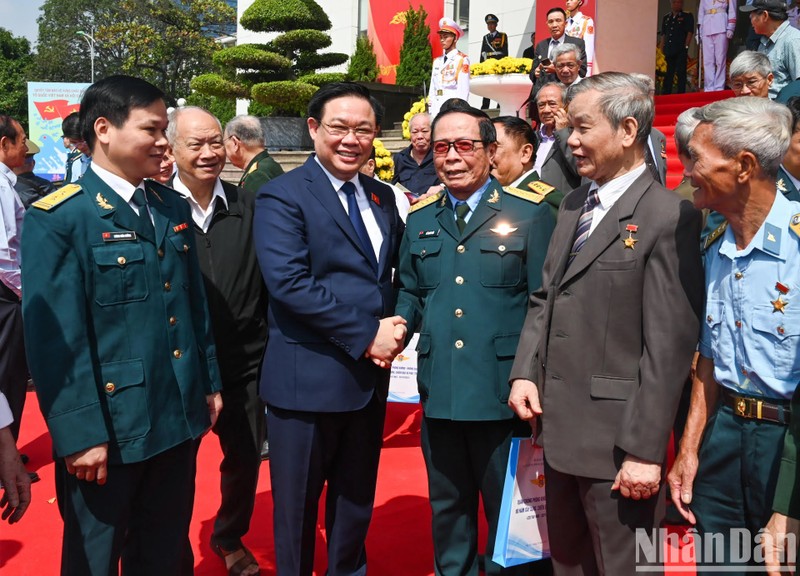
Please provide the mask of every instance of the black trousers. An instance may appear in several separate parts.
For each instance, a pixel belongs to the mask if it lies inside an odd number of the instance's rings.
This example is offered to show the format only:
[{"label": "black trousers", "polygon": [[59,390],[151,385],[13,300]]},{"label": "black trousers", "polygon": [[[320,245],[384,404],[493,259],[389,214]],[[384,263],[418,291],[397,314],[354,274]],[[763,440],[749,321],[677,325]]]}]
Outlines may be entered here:
[{"label": "black trousers", "polygon": [[68,473],[63,459],[56,459],[56,488],[60,512],[64,521],[61,569],[62,576],[118,576],[121,559],[123,576],[173,576],[180,574],[193,507],[195,442],[187,441],[142,462],[109,466],[107,481],[103,486],[81,480]]},{"label": "black trousers", "polygon": [[21,420],[25,402],[27,389],[28,371],[25,355],[21,302],[14,292],[0,281],[0,391],[5,395],[10,407],[14,420],[10,427],[14,440],[18,439]]},{"label": "black trousers", "polygon": [[664,54],[667,65],[662,90],[662,94],[671,94],[672,90],[674,77],[677,75],[677,88],[675,93],[681,94],[686,92],[687,69],[687,56],[688,54],[686,50],[682,50],[677,53],[668,55]]},{"label": "black trousers", "polygon": [[367,574],[365,541],[372,514],[386,405],[385,401],[374,395],[364,408],[348,412],[307,412],[282,409],[269,405],[267,415],[270,450],[270,468],[274,513],[273,517],[277,572],[281,576],[312,576],[319,501],[323,487],[327,481],[326,510],[325,515],[329,576],[363,576]]},{"label": "black trousers", "polygon": [[264,438],[265,426],[264,405],[258,394],[258,380],[254,377],[246,382],[222,389],[223,408],[213,430],[218,437],[223,454],[220,470],[221,503],[216,518],[211,542],[227,551],[235,551],[242,546],[241,538],[248,532],[253,511],[261,462],[260,453]]}]

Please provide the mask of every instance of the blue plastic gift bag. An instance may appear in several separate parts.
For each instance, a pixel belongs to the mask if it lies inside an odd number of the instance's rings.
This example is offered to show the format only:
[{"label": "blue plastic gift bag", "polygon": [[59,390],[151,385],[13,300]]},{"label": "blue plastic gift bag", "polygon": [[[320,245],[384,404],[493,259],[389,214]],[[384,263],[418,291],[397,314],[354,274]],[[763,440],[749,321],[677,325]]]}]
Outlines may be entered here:
[{"label": "blue plastic gift bag", "polygon": [[550,557],[546,520],[545,482],[543,455],[542,447],[535,445],[533,438],[513,438],[509,455],[493,556],[491,560],[504,567],[514,566]]}]

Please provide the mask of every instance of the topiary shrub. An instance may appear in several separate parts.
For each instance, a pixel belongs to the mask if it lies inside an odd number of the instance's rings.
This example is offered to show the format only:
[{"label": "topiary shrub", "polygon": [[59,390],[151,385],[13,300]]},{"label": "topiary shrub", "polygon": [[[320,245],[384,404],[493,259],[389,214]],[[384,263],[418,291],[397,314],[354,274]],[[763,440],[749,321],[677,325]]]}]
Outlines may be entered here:
[{"label": "topiary shrub", "polygon": [[343,79],[343,74],[317,74],[317,70],[343,64],[349,57],[344,53],[318,53],[332,44],[328,32],[332,24],[321,7],[313,0],[256,0],[242,15],[240,22],[245,29],[257,32],[280,32],[278,36],[266,43],[241,45],[220,50],[214,56],[214,63],[221,73],[198,76],[191,83],[192,89],[204,94],[232,99],[249,98],[256,101],[273,115],[288,115],[299,116],[305,114],[309,99],[319,85]]}]

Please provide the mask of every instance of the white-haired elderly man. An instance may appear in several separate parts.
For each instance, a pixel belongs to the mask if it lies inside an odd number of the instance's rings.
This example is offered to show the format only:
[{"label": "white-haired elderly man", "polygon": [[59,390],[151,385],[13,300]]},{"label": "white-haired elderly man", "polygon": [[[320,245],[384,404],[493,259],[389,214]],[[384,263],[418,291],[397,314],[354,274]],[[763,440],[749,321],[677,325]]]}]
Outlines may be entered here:
[{"label": "white-haired elderly man", "polygon": [[[725,566],[731,574],[753,572],[762,562],[757,549],[762,546],[759,532],[770,519],[786,429],[792,418],[790,400],[800,378],[800,310],[795,301],[800,285],[800,204],[776,192],[776,174],[790,141],[792,121],[789,110],[764,98],[739,97],[712,103],[695,112],[699,122],[689,142],[695,207],[712,209],[723,215],[728,223],[705,250],[706,287],[705,310],[689,415],[677,457],[668,477],[673,501],[688,521],[696,525],[703,552],[697,566]],[[731,528],[744,528],[745,532],[733,534]]]},{"label": "white-haired elderly man", "polygon": [[222,382],[222,396],[225,408],[213,429],[219,438],[224,457],[220,465],[221,500],[210,539],[211,549],[225,561],[228,573],[249,576],[260,573],[257,561],[241,541],[249,529],[254,505],[265,425],[264,406],[258,395],[258,373],[267,338],[267,294],[256,257],[252,236],[255,194],[219,179],[226,157],[221,126],[217,118],[201,107],[183,107],[171,112],[166,134],[175,158],[177,172],[170,183],[190,204],[198,258],[205,286]]},{"label": "white-haired elderly man", "polygon": [[730,86],[736,96],[751,96],[769,98],[769,90],[773,83],[774,79],[769,58],[764,54],[752,51],[742,51],[730,64]]},{"label": "white-haired elderly man", "polygon": [[581,60],[582,50],[574,44],[564,43],[553,48],[551,56],[556,71],[556,75],[559,81],[567,87],[578,82],[582,79],[580,75],[580,71],[583,64]]},{"label": "white-haired elderly man", "polygon": [[552,559],[556,574],[603,574],[621,576],[637,574],[636,529],[650,531],[659,525],[663,511],[661,473],[676,409],[697,342],[702,301],[702,268],[699,250],[700,215],[692,206],[654,180],[644,163],[644,149],[654,117],[654,104],[635,77],[611,71],[584,79],[569,90],[569,119],[573,129],[568,141],[580,175],[590,181],[565,196],[542,271],[542,288],[533,292],[511,374],[512,388],[508,403],[523,420],[541,419],[547,481],[548,523]]},{"label": "white-haired elderly man", "polygon": [[264,183],[284,173],[283,169],[269,154],[266,148],[266,139],[263,125],[258,117],[247,115],[239,115],[230,120],[225,127],[224,136],[225,150],[228,160],[236,167],[243,170],[238,186],[255,194]]}]

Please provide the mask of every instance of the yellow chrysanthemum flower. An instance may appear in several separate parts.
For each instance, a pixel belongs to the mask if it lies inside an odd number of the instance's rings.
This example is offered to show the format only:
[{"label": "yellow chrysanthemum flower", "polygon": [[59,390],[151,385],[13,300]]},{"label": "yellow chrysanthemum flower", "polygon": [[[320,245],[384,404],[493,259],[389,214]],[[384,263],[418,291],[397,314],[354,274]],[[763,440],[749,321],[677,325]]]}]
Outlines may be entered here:
[{"label": "yellow chrysanthemum flower", "polygon": [[501,59],[490,58],[481,63],[471,64],[470,69],[470,75],[475,76],[497,74],[530,73],[532,66],[532,59],[526,58],[505,57]]}]

